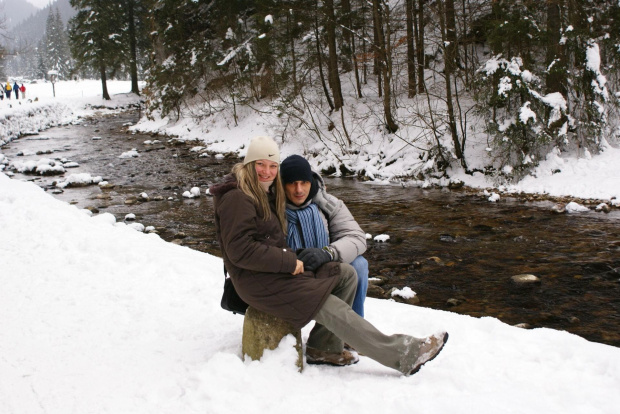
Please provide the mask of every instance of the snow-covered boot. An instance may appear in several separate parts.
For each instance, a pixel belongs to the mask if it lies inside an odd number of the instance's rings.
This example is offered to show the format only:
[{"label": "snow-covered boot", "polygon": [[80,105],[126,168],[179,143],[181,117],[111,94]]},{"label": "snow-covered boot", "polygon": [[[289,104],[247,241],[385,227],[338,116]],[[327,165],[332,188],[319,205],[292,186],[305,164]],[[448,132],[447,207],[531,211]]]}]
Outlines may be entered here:
[{"label": "snow-covered boot", "polygon": [[415,374],[423,365],[436,357],[443,348],[448,339],[449,335],[446,331],[441,333],[435,334],[428,337],[419,345],[418,356],[411,368],[403,373],[408,376]]}]

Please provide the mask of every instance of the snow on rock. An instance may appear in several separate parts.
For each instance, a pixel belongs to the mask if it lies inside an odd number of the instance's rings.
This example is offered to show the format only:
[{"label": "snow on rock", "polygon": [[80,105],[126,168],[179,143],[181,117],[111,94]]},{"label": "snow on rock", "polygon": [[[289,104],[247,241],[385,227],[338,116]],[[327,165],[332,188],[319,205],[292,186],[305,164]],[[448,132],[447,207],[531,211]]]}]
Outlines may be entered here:
[{"label": "snow on rock", "polygon": [[565,208],[566,212],[571,213],[588,212],[591,210],[587,207],[582,205],[575,202],[571,202],[567,204]]},{"label": "snow on rock", "polygon": [[488,201],[491,202],[498,202],[496,201],[500,200],[500,195],[494,192],[492,192],[488,198]]},{"label": "snow on rock", "polygon": [[121,158],[136,158],[140,156],[140,155],[137,150],[138,149],[133,148],[132,150],[124,152],[118,157]]},{"label": "snow on rock", "polygon": [[192,187],[191,190],[183,192],[182,195],[182,197],[187,198],[195,198],[200,197],[200,188],[198,187]]},{"label": "snow on rock", "polygon": [[387,242],[390,238],[390,236],[386,234],[382,234],[374,237],[374,241],[377,242]]},{"label": "snow on rock", "polygon": [[127,221],[131,221],[136,219],[136,215],[133,213],[128,213],[130,214],[126,214],[124,219]]},{"label": "snow on rock", "polygon": [[77,174],[72,174],[67,177],[65,177],[64,181],[57,183],[56,186],[60,188],[73,187],[85,186],[93,184],[97,184],[103,181],[102,177],[98,176],[94,177],[87,173],[79,173]]},{"label": "snow on rock", "polygon": [[38,160],[20,161],[14,161],[9,164],[9,167],[12,168],[21,173],[29,174],[50,175],[56,175],[65,173],[65,169],[62,164],[54,160],[47,158],[43,158]]},{"label": "snow on rock", "polygon": [[415,291],[414,291],[409,287],[405,287],[402,289],[396,289],[391,292],[391,296],[393,297],[395,296],[399,296],[405,299],[410,299],[416,296],[417,295]]},{"label": "snow on rock", "polygon": [[139,223],[131,223],[127,225],[129,226],[128,227],[140,232],[144,232],[145,228],[145,227],[143,224]]}]

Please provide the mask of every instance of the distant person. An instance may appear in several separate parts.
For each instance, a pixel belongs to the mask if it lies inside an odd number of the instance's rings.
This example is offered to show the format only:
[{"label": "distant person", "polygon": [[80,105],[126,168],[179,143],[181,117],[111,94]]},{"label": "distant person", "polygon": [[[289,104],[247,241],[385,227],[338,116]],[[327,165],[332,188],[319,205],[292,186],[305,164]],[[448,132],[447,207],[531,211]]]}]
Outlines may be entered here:
[{"label": "distant person", "polygon": [[11,100],[11,91],[12,89],[10,83],[7,81],[5,89],[5,92],[7,99]]},{"label": "distant person", "polygon": [[13,89],[15,94],[15,98],[18,99],[19,99],[19,86],[15,80],[14,86],[13,84]]},{"label": "distant person", "polygon": [[26,88],[23,83],[22,83],[19,89],[22,95],[22,99],[25,99],[26,97],[26,93],[25,95],[26,89]]}]

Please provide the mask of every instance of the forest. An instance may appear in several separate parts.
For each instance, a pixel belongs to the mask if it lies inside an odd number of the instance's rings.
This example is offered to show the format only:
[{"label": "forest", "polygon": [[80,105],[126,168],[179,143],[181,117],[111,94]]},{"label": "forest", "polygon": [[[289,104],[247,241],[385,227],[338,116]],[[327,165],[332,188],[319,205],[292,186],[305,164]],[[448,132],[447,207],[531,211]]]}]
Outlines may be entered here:
[{"label": "forest", "polygon": [[[122,0],[118,1],[70,0],[77,13],[70,21],[67,30],[72,59],[60,72],[65,78],[90,76],[101,79],[103,96],[107,99],[106,78],[131,78],[132,92],[144,95],[148,116],[204,120],[218,115],[231,117],[235,122],[251,111],[269,111],[279,118],[278,132],[283,140],[299,131],[336,154],[357,153],[372,141],[375,130],[406,147],[424,148],[424,159],[433,159],[436,174],[455,164],[468,171],[467,142],[476,135],[486,136],[490,161],[484,172],[518,180],[551,150],[576,151],[584,155],[598,152],[608,141],[617,142],[619,86],[617,66],[620,58],[620,3],[615,0],[550,0],[544,1],[460,0],[288,0]],[[146,86],[139,91],[138,81],[146,81]]]}]

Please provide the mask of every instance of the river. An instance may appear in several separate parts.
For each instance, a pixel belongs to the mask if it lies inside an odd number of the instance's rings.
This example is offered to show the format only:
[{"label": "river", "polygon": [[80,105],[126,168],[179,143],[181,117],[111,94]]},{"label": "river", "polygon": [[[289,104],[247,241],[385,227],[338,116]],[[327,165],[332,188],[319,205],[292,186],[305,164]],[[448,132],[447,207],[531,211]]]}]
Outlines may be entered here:
[{"label": "river", "polygon": [[[344,200],[364,230],[373,236],[385,234],[391,237],[386,243],[369,240],[366,256],[370,264],[370,275],[384,280],[383,291],[408,286],[418,294],[420,305],[478,317],[491,316],[510,324],[536,328],[544,327],[568,331],[594,341],[620,347],[620,212],[600,213],[559,214],[553,211],[554,201],[529,202],[504,196],[498,203],[491,203],[484,197],[461,190],[407,188],[372,184],[349,178],[325,178],[329,192]],[[60,193],[53,184],[62,177],[15,174],[15,178],[33,181],[60,199],[98,213],[110,212],[121,222],[129,212],[135,214],[137,222],[154,227],[163,239],[219,256],[219,248],[215,239],[211,198],[204,195],[208,186],[226,174],[238,159],[233,157],[200,156],[199,143],[182,143],[168,137],[130,133],[126,127],[139,119],[137,111],[86,119],[82,123],[49,129],[36,136],[20,138],[1,149],[10,160],[64,158],[80,164],[65,174],[86,172],[103,178],[114,186],[103,190],[96,186],[69,188]],[[539,283],[522,285],[512,282],[512,276],[531,273],[540,279]],[[190,199],[181,196],[193,187],[201,188],[202,197]],[[135,148],[141,156],[135,158],[119,158],[120,154]],[[137,197],[146,192],[150,200],[144,203]]]}]

